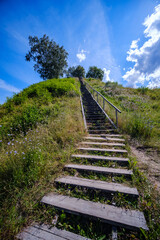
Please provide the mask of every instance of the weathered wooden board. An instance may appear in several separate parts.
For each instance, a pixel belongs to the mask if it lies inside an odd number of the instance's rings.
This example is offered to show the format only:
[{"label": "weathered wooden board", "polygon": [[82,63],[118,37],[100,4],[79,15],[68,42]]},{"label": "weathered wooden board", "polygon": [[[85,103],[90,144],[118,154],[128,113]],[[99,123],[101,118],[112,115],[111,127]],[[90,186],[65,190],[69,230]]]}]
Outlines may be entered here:
[{"label": "weathered wooden board", "polygon": [[122,143],[115,143],[101,142],[80,142],[80,144],[85,145],[93,145],[108,146],[114,146],[123,147],[126,145]]},{"label": "weathered wooden board", "polygon": [[[117,137],[121,138],[124,136],[120,134],[100,134],[99,137]],[[98,135],[96,134],[89,134],[89,137],[96,137],[97,136],[98,138]]]},{"label": "weathered wooden board", "polygon": [[114,193],[118,192],[130,196],[138,197],[139,195],[137,189],[122,185],[122,184],[115,183],[103,181],[90,179],[82,178],[71,176],[63,176],[65,177],[60,177],[56,179],[55,180],[56,183],[70,184],[69,185],[82,187],[95,190],[98,190],[110,193]]},{"label": "weathered wooden board", "polygon": [[92,155],[79,154],[75,154],[70,157],[75,158],[87,159],[94,160],[103,160],[114,161],[121,162],[125,162],[127,163],[129,159],[128,158],[114,157],[108,157],[104,156]]},{"label": "weathered wooden board", "polygon": [[148,228],[143,213],[139,211],[126,209],[121,208],[105,204],[98,203],[76,198],[66,196],[53,193],[50,193],[42,198],[41,203],[47,204],[59,209],[64,210],[70,213],[75,214],[81,214],[81,215],[93,217],[102,221],[109,223],[109,224],[123,227],[134,230],[138,230],[140,228],[147,230],[148,230]]},{"label": "weathered wooden board", "polygon": [[84,151],[92,151],[107,152],[122,153],[127,153],[127,150],[117,149],[112,149],[98,148],[91,148],[79,147],[76,149]]},{"label": "weathered wooden board", "polygon": [[108,129],[104,130],[99,129],[95,130],[90,130],[90,132],[111,132],[116,130],[114,129]]},{"label": "weathered wooden board", "polygon": [[125,140],[120,138],[116,138],[106,137],[92,137],[88,136],[90,137],[83,137],[86,139],[91,140],[104,141],[117,141],[124,142]]},{"label": "weathered wooden board", "polygon": [[23,232],[22,232],[17,235],[17,239],[30,240],[35,240],[39,239],[48,240],[85,240],[89,239],[73,233],[68,231],[57,229],[59,228],[53,227],[48,226],[50,225],[46,225],[42,224],[44,225],[36,225],[30,226],[24,229]]},{"label": "weathered wooden board", "polygon": [[75,169],[77,170],[86,171],[90,171],[98,173],[109,174],[120,175],[131,176],[133,174],[132,170],[123,169],[119,168],[111,168],[103,167],[88,165],[71,164],[67,164],[69,165],[65,165],[65,168]]}]

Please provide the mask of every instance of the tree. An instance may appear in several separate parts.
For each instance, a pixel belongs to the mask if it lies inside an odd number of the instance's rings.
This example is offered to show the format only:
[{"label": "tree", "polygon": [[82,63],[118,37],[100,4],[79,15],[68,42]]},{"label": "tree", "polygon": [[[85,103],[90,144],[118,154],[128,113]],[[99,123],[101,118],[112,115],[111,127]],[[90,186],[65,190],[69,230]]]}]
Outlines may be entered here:
[{"label": "tree", "polygon": [[68,78],[69,77],[73,77],[73,74],[76,68],[73,66],[74,67],[69,67],[66,74]]},{"label": "tree", "polygon": [[83,78],[85,75],[85,69],[81,66],[80,65],[76,67],[71,67],[69,68],[67,73],[67,77],[74,77]]},{"label": "tree", "polygon": [[89,69],[86,75],[87,78],[91,78],[100,79],[102,81],[104,75],[104,71],[102,69],[98,68],[95,66],[91,67],[89,67]]},{"label": "tree", "polygon": [[34,70],[37,71],[44,80],[46,79],[57,78],[64,75],[63,74],[67,65],[67,58],[68,54],[62,45],[61,47],[54,41],[53,40],[49,40],[49,37],[45,35],[41,38],[29,36],[29,44],[31,48],[29,52],[25,55],[26,61],[30,61],[31,59],[36,62],[34,65]]}]

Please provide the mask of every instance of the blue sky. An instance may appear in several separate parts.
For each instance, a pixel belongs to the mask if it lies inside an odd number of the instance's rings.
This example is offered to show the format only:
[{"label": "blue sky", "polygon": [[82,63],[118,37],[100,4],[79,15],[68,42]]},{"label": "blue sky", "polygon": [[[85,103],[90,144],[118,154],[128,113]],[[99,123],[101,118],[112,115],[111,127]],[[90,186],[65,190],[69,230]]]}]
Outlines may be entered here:
[{"label": "blue sky", "polygon": [[124,85],[134,87],[143,86],[156,87],[160,87],[160,52],[156,50],[160,48],[160,10],[159,1],[149,0],[84,0],[4,0],[0,0],[0,7],[1,11],[0,18],[1,25],[0,30],[0,46],[1,50],[0,59],[0,105],[9,97],[31,84],[41,81],[40,76],[33,70],[33,62],[25,62],[25,55],[29,49],[28,40],[29,35],[41,37],[46,33],[50,38],[55,40],[58,44],[63,45],[69,54],[68,59],[68,66],[82,65],[87,71],[89,67],[95,65],[105,70],[104,81],[116,81]]}]

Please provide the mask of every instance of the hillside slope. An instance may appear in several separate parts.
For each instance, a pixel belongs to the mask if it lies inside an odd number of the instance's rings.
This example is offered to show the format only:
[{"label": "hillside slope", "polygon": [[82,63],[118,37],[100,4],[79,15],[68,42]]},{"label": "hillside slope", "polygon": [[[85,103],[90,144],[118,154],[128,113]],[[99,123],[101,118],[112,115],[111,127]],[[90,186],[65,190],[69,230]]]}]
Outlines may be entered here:
[{"label": "hillside slope", "polygon": [[79,95],[79,81],[70,78],[68,79],[52,79],[32,85],[10,99],[4,104],[0,106],[0,196],[0,206],[1,210],[0,225],[0,239],[12,239],[22,226],[28,225],[32,221],[51,221],[51,215],[43,208],[39,204],[39,202],[45,192],[53,187],[51,179],[61,172],[65,163],[68,161],[69,157],[73,150],[75,145],[81,138],[84,132]]}]

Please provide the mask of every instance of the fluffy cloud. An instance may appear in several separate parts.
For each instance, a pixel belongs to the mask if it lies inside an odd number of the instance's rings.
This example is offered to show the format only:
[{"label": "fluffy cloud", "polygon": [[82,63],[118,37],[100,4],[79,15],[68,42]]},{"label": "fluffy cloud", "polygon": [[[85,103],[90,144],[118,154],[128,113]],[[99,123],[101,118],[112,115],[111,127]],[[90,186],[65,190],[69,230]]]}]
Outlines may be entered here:
[{"label": "fluffy cloud", "polygon": [[132,43],[128,52],[127,61],[135,62],[133,68],[129,69],[122,78],[127,81],[129,86],[137,87],[137,84],[143,85],[145,81],[146,82],[147,82],[149,88],[160,87],[160,4],[155,7],[155,9],[154,13],[146,18],[143,24],[145,27],[144,33],[146,40],[142,46],[138,48],[138,43],[140,39],[132,41]]},{"label": "fluffy cloud", "polygon": [[76,54],[76,55],[80,62],[84,61],[86,58],[86,53],[88,52],[82,49],[79,53]]},{"label": "fluffy cloud", "polygon": [[6,83],[4,80],[0,79],[0,88],[1,88],[7,91],[17,93],[21,90],[19,89],[18,89],[15,87],[11,85]]},{"label": "fluffy cloud", "polygon": [[103,78],[104,82],[109,82],[107,81],[113,82],[113,80],[111,80],[109,74],[110,76],[110,70],[108,70],[105,68],[103,68],[104,74],[104,80]]}]

